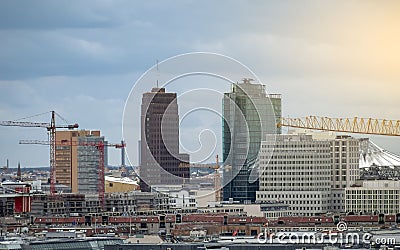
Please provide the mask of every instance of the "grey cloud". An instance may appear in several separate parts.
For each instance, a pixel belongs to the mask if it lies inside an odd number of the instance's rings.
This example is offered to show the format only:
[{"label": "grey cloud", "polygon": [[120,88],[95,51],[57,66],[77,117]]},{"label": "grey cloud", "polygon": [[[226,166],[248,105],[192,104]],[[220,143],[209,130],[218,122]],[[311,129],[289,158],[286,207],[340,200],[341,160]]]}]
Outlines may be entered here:
[{"label": "grey cloud", "polygon": [[115,20],[112,19],[96,11],[96,6],[102,2],[100,1],[95,5],[88,2],[75,2],[75,4],[70,1],[62,1],[40,0],[38,1],[2,1],[0,12],[0,29],[43,29],[66,28],[88,28],[105,27],[115,25]]},{"label": "grey cloud", "polygon": [[[283,94],[284,115],[297,116],[311,115],[344,116],[358,115],[398,119],[399,94],[398,52],[387,46],[388,61],[383,57],[370,57],[369,50],[376,48],[380,37],[370,30],[368,21],[372,20],[378,31],[391,27],[398,27],[399,2],[352,1],[338,2],[318,1],[147,1],[0,1],[0,96],[0,119],[7,120],[55,109],[70,120],[82,123],[82,128],[93,129],[100,128],[112,142],[121,138],[120,126],[123,103],[131,87],[138,77],[158,60],[193,50],[218,52],[234,57],[253,69],[270,91]],[[23,155],[21,149],[12,144],[19,139],[46,136],[44,130],[32,135],[19,129],[1,128],[3,142],[1,149],[0,161],[12,155],[14,161],[20,157],[36,163],[47,162],[48,153]],[[388,142],[389,149],[396,152],[400,151],[396,143]],[[110,152],[114,164],[119,162],[119,154]],[[391,65],[392,71],[381,72],[382,68],[386,68],[384,63]],[[195,86],[200,82],[193,78],[186,78]],[[365,64],[373,59],[378,62],[374,65]],[[20,155],[14,157],[12,148]],[[137,121],[139,117],[131,117],[131,121]],[[209,124],[217,129],[222,129],[217,125]],[[185,124],[191,129],[194,124]],[[386,19],[389,25],[382,25]],[[222,64],[218,70],[225,70]],[[155,83],[149,81],[149,88]]]}]

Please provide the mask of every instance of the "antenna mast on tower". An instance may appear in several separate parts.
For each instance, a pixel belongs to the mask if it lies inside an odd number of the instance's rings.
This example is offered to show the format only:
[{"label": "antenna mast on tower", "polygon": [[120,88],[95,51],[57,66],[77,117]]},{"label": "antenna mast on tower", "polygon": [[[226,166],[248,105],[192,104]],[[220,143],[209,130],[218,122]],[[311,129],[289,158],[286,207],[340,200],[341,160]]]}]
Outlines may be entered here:
[{"label": "antenna mast on tower", "polygon": [[157,72],[157,81],[156,79],[157,89],[159,86],[159,69],[158,65],[159,67],[159,62],[157,58],[157,64],[156,68]]}]

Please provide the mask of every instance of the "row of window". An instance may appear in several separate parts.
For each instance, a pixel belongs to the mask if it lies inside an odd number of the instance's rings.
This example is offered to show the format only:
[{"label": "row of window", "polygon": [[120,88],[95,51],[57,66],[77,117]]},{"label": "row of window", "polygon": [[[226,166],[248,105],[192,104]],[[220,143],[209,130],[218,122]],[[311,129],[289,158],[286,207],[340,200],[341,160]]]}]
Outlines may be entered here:
[{"label": "row of window", "polygon": [[399,210],[400,212],[400,208],[398,206],[390,207],[380,207],[374,206],[376,207],[358,206],[354,206],[346,204],[346,211],[350,211],[357,212],[361,211],[370,213],[374,213],[377,211],[380,213],[389,214],[398,213]]},{"label": "row of window", "polygon": [[262,142],[262,148],[290,148],[299,149],[297,148],[306,149],[312,149],[319,148],[319,150],[323,150],[320,148],[330,149],[328,150],[324,150],[324,152],[330,152],[331,147],[329,146],[331,145],[324,141],[311,141],[311,140],[307,142],[293,141],[289,143],[287,142],[282,143],[281,141],[272,142]]},{"label": "row of window", "polygon": [[[270,178],[262,178],[261,180],[265,182],[263,186],[270,186],[268,185],[275,186],[317,186],[322,185],[320,186],[330,185],[325,182],[330,180],[330,178],[328,177],[324,177],[304,178],[295,177],[291,178],[273,177],[268,177]],[[303,183],[306,181],[313,181],[308,183]],[[284,183],[275,183],[277,182],[286,182]],[[316,182],[318,181],[324,181],[322,182]]]},{"label": "row of window", "polygon": [[398,195],[400,194],[400,190],[396,189],[396,190],[362,190],[353,190],[349,189],[351,190],[346,190],[346,195],[355,194],[361,195],[372,194],[378,195],[387,194],[393,194]]},{"label": "row of window", "polygon": [[293,161],[276,161],[272,160],[270,161],[259,161],[260,164],[271,165],[299,165],[303,164],[309,165],[313,164],[314,165],[319,164],[323,164],[327,166],[325,167],[329,167],[331,166],[331,162],[329,161],[320,161],[322,160],[308,161],[301,160]]},{"label": "row of window", "polygon": [[277,199],[283,198],[294,199],[294,198],[301,199],[313,199],[326,198],[330,196],[327,194],[258,194],[258,198]]},{"label": "row of window", "polygon": [[310,169],[300,169],[299,167],[299,169],[288,171],[284,169],[276,169],[277,171],[266,169],[262,172],[264,176],[268,176],[268,175],[272,176],[276,175],[283,176],[291,176],[310,175],[324,175],[330,178],[331,176],[331,171],[328,169],[324,171],[322,170],[324,169],[315,169],[313,172],[313,169],[309,170]]},{"label": "row of window", "polygon": [[399,199],[400,197],[399,195],[395,194],[391,195],[361,195],[363,196],[357,195],[346,195],[346,198],[350,200],[360,200],[364,202],[372,202],[372,200],[379,201],[383,199],[384,200],[390,199],[390,200],[394,201]]}]

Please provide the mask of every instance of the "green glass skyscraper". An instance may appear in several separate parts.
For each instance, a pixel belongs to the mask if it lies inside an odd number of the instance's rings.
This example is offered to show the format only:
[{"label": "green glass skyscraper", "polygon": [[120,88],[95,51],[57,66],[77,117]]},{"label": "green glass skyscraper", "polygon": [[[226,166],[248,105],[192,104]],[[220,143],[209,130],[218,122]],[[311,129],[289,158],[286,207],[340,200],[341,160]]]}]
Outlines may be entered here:
[{"label": "green glass skyscraper", "polygon": [[264,85],[250,83],[251,79],[244,79],[242,83],[233,84],[232,88],[232,92],[224,94],[223,105],[223,158],[224,162],[223,183],[223,197],[225,201],[231,199],[245,203],[255,201],[259,185],[258,178],[258,172],[255,166],[256,160],[259,152],[262,139],[268,134],[280,134],[281,130],[276,125],[281,116],[281,95],[276,94],[270,95],[266,94]]}]

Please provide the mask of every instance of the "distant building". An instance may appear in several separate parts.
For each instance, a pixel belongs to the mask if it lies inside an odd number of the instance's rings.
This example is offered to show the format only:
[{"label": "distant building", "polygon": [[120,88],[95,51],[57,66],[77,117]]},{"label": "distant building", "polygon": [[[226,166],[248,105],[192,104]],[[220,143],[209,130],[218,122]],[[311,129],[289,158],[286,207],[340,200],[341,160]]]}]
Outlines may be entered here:
[{"label": "distant building", "polygon": [[372,165],[372,166],[358,169],[360,170],[360,179],[363,180],[373,180],[380,179],[378,180],[391,179],[400,179],[400,166],[384,166]]},{"label": "distant building", "polygon": [[21,174],[21,169],[20,162],[18,163],[17,174],[17,178],[15,178],[19,181],[22,181]]},{"label": "distant building", "polygon": [[250,84],[251,79],[244,79],[243,83],[232,84],[232,92],[224,94],[223,105],[223,157],[224,165],[223,182],[224,186],[223,191],[223,199],[228,200],[232,198],[237,201],[244,202],[254,202],[256,199],[256,192],[259,188],[258,175],[258,171],[253,172],[254,178],[250,178],[264,135],[269,134],[281,134],[280,128],[276,126],[281,116],[281,95],[267,95],[265,91],[265,86],[260,84]]},{"label": "distant building", "polygon": [[190,174],[189,161],[189,154],[179,154],[179,120],[177,98],[176,93],[167,93],[164,88],[153,88],[151,92],[147,92],[143,94],[141,110],[140,170],[140,185],[142,191],[150,192],[150,186],[157,185],[182,185],[185,178],[189,178]]},{"label": "distant building", "polygon": [[350,187],[345,188],[345,209],[347,213],[362,214],[395,214],[400,213],[400,181],[396,180],[365,180]]},{"label": "distant building", "polygon": [[196,198],[197,192],[196,190],[191,190],[184,188],[180,186],[162,186],[158,187],[153,185],[152,190],[152,191],[157,193],[161,193],[169,197],[169,201],[170,209],[173,210],[178,210],[176,209],[182,210],[189,213],[198,211],[197,210],[197,206],[198,207]]},{"label": "distant building", "polygon": [[202,213],[215,214],[221,214],[225,213],[229,215],[249,216],[250,217],[262,217],[264,214],[261,209],[261,205],[259,204],[245,204],[237,202],[231,203],[228,201],[225,201],[221,202],[209,202],[209,203],[206,207],[202,207],[197,210]]},{"label": "distant building", "polygon": [[31,211],[31,204],[32,198],[31,200],[30,192],[32,189],[30,183],[26,182],[22,182],[18,181],[19,182],[6,182],[0,183],[0,218],[3,217],[18,214],[26,213]]},{"label": "distant building", "polygon": [[152,193],[148,192],[132,191],[134,192],[118,193],[106,193],[106,211],[115,213],[119,213],[122,215],[134,215],[145,214],[166,213],[170,212],[170,208],[168,195],[161,193]]},{"label": "distant building", "polygon": [[72,193],[98,193],[99,177],[99,170],[100,162],[103,161],[104,166],[107,166],[107,147],[104,147],[104,158],[100,160],[101,154],[97,145],[106,143],[104,137],[100,135],[100,131],[95,131],[82,130],[78,131],[56,131],[56,138],[57,142],[55,164],[56,174],[56,180],[58,184],[62,184],[71,187]]},{"label": "distant building", "polygon": [[139,190],[140,188],[137,182],[131,179],[126,177],[120,178],[108,176],[106,176],[105,179],[105,192],[108,193],[121,193],[128,192],[136,190]]},{"label": "distant building", "polygon": [[269,219],[270,220],[275,220],[281,217],[291,216],[290,206],[281,201],[271,201],[269,202],[260,204],[261,210],[263,214],[264,217]]},{"label": "distant building", "polygon": [[31,215],[35,216],[52,215],[62,216],[63,215],[79,214],[98,213],[100,212],[100,204],[99,200],[98,195],[94,194],[87,194],[67,193],[57,195],[57,199],[55,199],[48,194],[36,194],[32,195],[32,210]]}]

